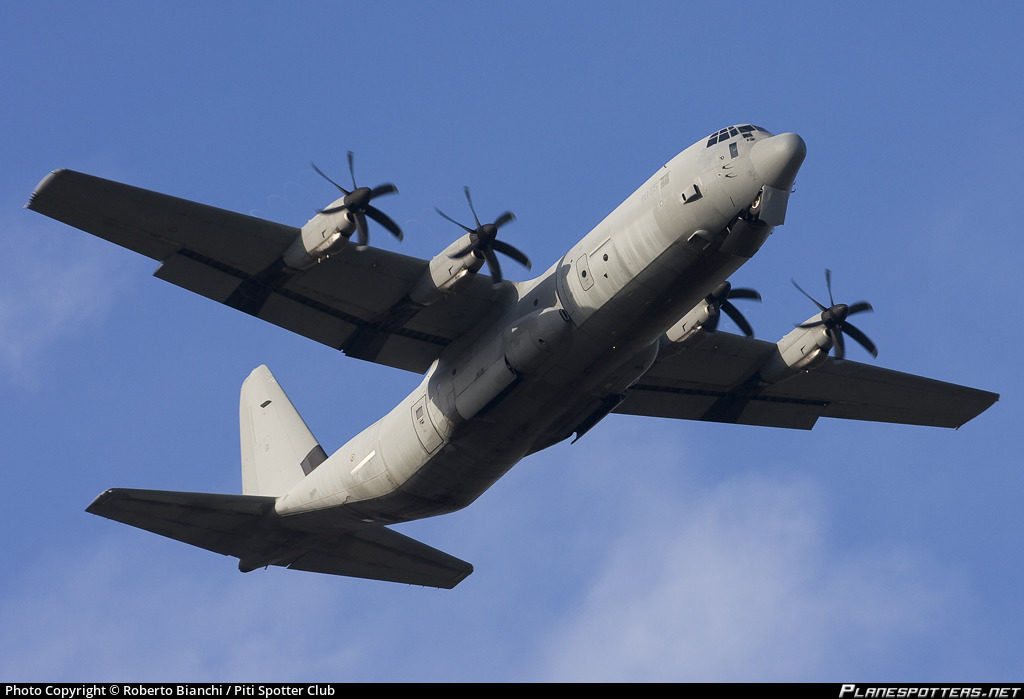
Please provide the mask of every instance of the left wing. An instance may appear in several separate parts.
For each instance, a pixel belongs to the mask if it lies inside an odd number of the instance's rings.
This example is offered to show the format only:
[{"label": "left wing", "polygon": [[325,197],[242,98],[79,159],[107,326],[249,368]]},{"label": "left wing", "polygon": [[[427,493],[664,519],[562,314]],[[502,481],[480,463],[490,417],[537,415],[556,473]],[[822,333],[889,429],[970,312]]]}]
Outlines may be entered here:
[{"label": "left wing", "polygon": [[494,302],[504,287],[492,285],[490,277],[471,275],[436,303],[425,308],[411,303],[407,295],[429,266],[425,260],[370,247],[348,246],[327,260],[307,270],[283,275],[273,273],[287,247],[300,235],[300,229],[68,170],[58,170],[48,175],[36,189],[26,207],[162,262],[155,276],[362,359],[423,373],[446,345],[469,330],[498,305]]},{"label": "left wing", "polygon": [[829,358],[824,365],[774,384],[761,387],[757,372],[777,349],[775,344],[719,331],[703,334],[669,356],[659,358],[631,389],[613,412],[628,414],[804,429],[811,429],[819,417],[827,417],[958,428],[999,400],[997,394],[851,361]]}]

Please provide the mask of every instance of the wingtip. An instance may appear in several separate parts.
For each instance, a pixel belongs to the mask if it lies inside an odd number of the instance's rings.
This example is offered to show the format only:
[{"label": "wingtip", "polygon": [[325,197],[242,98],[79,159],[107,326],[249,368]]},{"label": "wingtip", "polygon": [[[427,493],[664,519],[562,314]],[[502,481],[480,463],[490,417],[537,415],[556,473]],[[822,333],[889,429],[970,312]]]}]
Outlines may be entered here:
[{"label": "wingtip", "polygon": [[40,181],[34,189],[28,201],[23,207],[30,210],[37,210],[34,206],[38,198],[50,185],[55,179],[67,171],[67,168],[59,168],[47,173]]},{"label": "wingtip", "polygon": [[117,489],[115,488],[108,488],[95,497],[93,501],[85,508],[85,511],[91,514],[95,514],[101,516],[105,516],[102,512],[102,507],[109,498],[113,496]]}]

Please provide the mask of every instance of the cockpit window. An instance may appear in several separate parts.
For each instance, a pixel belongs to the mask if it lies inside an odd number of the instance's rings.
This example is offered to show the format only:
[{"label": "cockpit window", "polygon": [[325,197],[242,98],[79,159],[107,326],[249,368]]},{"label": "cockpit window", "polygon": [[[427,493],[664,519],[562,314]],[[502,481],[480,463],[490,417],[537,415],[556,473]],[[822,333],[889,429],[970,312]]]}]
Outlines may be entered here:
[{"label": "cockpit window", "polygon": [[707,142],[707,148],[721,142],[723,143],[729,139],[737,136],[741,136],[746,140],[751,142],[755,140],[754,132],[760,132],[765,135],[771,135],[769,132],[761,127],[747,124],[728,127],[710,136]]}]

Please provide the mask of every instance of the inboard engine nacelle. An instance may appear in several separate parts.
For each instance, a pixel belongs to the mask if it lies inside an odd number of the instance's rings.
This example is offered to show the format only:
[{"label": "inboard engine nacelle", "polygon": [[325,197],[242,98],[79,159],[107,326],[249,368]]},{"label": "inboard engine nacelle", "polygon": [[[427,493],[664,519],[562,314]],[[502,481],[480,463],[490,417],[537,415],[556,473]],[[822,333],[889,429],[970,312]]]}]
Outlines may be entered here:
[{"label": "inboard engine nacelle", "polygon": [[801,372],[809,371],[825,362],[833,343],[824,325],[807,328],[798,327],[783,337],[777,344],[777,350],[760,370],[760,379],[766,383],[776,383]]},{"label": "inboard engine nacelle", "polygon": [[689,339],[707,323],[713,315],[717,314],[719,310],[706,300],[703,300],[698,304],[667,330],[664,337],[670,343],[683,343]]},{"label": "inboard engine nacelle", "polygon": [[451,289],[468,274],[477,272],[483,265],[484,259],[474,254],[468,254],[455,258],[456,253],[466,248],[471,242],[470,234],[466,234],[456,240],[431,260],[426,271],[409,294],[410,299],[415,303],[426,306],[435,302]]}]

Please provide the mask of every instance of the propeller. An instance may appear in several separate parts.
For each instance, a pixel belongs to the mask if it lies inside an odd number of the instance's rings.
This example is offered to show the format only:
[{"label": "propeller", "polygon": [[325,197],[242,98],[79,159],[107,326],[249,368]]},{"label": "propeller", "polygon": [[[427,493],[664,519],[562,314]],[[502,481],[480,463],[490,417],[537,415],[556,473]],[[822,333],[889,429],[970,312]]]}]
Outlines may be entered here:
[{"label": "propeller", "polygon": [[[730,283],[726,281],[720,284],[712,293],[705,297],[705,301],[717,310],[725,312],[747,337],[753,337],[754,333],[749,323],[729,299],[748,299],[762,301],[761,296],[757,291],[747,288],[732,288]],[[704,325],[704,330],[714,332],[718,325],[721,314],[715,312]]]},{"label": "propeller", "polygon": [[507,211],[499,216],[493,223],[481,224],[474,207],[471,198],[469,188],[465,187],[464,192],[476,225],[475,230],[459,222],[447,215],[439,209],[435,209],[442,217],[458,226],[470,235],[470,244],[450,256],[454,259],[463,257],[471,253],[478,254],[486,260],[495,284],[502,280],[501,268],[495,252],[500,252],[510,257],[527,268],[531,268],[531,263],[527,256],[515,247],[497,239],[498,229],[510,222],[515,220],[515,215],[511,212]]},{"label": "propeller", "polygon": [[798,285],[795,280],[791,280],[794,286],[817,306],[821,312],[820,320],[796,325],[801,328],[808,328],[824,325],[832,341],[835,351],[835,359],[845,359],[845,346],[843,337],[844,333],[853,339],[873,356],[877,358],[878,351],[873,342],[859,329],[847,321],[848,316],[865,311],[873,310],[872,305],[864,300],[850,305],[835,303],[832,295],[831,280],[831,270],[825,269],[826,284],[829,294],[830,306],[826,308]]},{"label": "propeller", "polygon": [[341,205],[321,210],[317,213],[326,214],[335,213],[344,209],[350,213],[356,226],[359,246],[367,246],[369,237],[366,217],[370,218],[382,226],[399,240],[403,240],[403,234],[400,228],[392,219],[369,203],[377,197],[399,192],[395,184],[385,183],[374,188],[358,187],[354,173],[354,153],[348,151],[348,163],[352,181],[352,190],[347,190],[329,177],[314,164],[310,163],[316,172],[345,195]]}]

